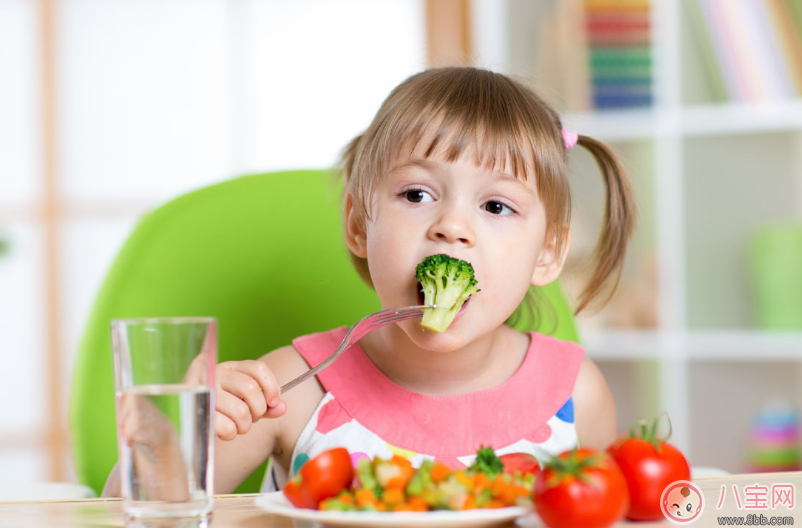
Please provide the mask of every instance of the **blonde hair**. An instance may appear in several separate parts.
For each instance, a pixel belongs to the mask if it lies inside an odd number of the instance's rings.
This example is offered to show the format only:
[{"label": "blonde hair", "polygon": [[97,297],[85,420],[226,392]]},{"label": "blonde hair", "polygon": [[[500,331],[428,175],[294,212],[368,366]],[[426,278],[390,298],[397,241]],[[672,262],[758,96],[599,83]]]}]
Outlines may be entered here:
[{"label": "blonde hair", "polygon": [[[423,71],[408,78],[391,92],[364,133],[353,139],[343,152],[340,163],[345,192],[352,195],[354,220],[364,233],[370,219],[369,205],[374,184],[391,170],[396,157],[404,146],[417,145],[425,133],[436,127],[435,133],[425,152],[425,158],[441,147],[448,161],[456,161],[468,147],[474,147],[475,164],[491,170],[509,163],[516,177],[525,180],[535,178],[538,194],[546,210],[546,240],[553,243],[557,255],[562,255],[567,242],[571,215],[571,198],[568,180],[567,153],[561,133],[562,125],[558,114],[529,88],[505,75],[471,67],[447,67]],[[604,178],[607,196],[602,230],[594,252],[595,265],[588,283],[580,295],[575,313],[579,313],[598,297],[602,306],[608,301],[619,281],[628,240],[634,227],[634,203],[629,181],[615,154],[605,144],[581,134],[577,142],[594,156]],[[359,274],[368,285],[373,286],[366,259],[351,254],[351,258]],[[537,310],[534,287],[530,289],[515,314],[524,309]]]}]

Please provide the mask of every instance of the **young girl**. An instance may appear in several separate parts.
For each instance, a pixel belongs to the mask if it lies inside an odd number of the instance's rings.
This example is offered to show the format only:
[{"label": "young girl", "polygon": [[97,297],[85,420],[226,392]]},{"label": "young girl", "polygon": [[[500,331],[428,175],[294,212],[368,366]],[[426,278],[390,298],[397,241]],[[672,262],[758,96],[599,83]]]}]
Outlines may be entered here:
[{"label": "young girl", "polygon": [[591,279],[579,299],[577,313],[598,297],[605,303],[617,283],[634,221],[634,205],[629,182],[614,154],[599,141],[563,129],[558,115],[528,88],[501,74],[473,68],[444,68],[425,71],[404,81],[386,99],[368,129],[347,147],[341,164],[345,187],[343,210],[345,241],[358,272],[375,290],[383,308],[423,304],[414,268],[426,256],[443,253],[472,263],[479,288],[444,334],[423,331],[417,319],[382,327],[363,338],[328,369],[282,396],[279,387],[329,356],[347,333],[345,327],[299,338],[255,361],[221,363],[217,368],[215,493],[229,493],[268,457],[272,460],[262,490],[279,490],[305,461],[334,446],[346,447],[355,459],[404,455],[417,466],[425,459],[437,459],[455,468],[469,465],[480,445],[491,445],[497,453],[526,452],[543,461],[577,445],[604,449],[616,436],[615,406],[606,382],[580,346],[536,333],[522,334],[504,323],[522,302],[529,304],[528,285],[544,286],[560,276],[569,246],[570,198],[567,164],[569,151],[576,143],[588,149],[600,166],[607,187],[607,207]]}]

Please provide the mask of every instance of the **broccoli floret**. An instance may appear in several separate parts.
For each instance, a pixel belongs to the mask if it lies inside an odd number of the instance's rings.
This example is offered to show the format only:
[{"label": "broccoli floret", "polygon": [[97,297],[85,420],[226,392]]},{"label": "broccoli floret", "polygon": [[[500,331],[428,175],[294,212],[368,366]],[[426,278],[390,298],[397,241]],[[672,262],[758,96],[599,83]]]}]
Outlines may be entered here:
[{"label": "broccoli floret", "polygon": [[438,254],[425,257],[416,267],[416,278],[420,282],[424,295],[424,301],[426,305],[436,305],[436,308],[424,310],[421,326],[435,332],[442,333],[447,329],[466,300],[473,294],[481,290],[475,287],[477,283],[472,265],[465,261],[454,258],[444,254]]},{"label": "broccoli floret", "polygon": [[504,465],[503,463],[491,447],[483,447],[483,446],[478,449],[476,458],[470,467],[469,470],[477,472],[482,472],[491,478],[498,474],[503,473],[504,469]]}]

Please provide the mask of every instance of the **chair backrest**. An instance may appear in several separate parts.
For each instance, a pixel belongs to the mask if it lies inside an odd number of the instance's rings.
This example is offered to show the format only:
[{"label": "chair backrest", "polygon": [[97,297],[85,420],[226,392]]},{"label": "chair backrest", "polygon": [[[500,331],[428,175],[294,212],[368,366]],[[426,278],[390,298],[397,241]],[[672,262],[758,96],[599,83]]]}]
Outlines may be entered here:
[{"label": "chair backrest", "polygon": [[[70,423],[76,468],[80,482],[100,492],[117,457],[111,346],[109,326],[113,318],[157,316],[217,316],[219,323],[219,361],[254,359],[271,350],[290,344],[293,337],[351,324],[364,315],[380,308],[375,292],[364,284],[352,266],[342,238],[340,188],[329,171],[297,171],[240,177],[183,195],[144,216],[119,252],[97,296],[77,353],[70,406]],[[557,323],[554,335],[576,341],[573,320],[558,285],[542,289],[556,307]],[[264,464],[238,488],[238,492],[257,492],[264,473]],[[528,330],[532,322],[522,322],[519,329]],[[542,327],[552,328],[553,318]]]}]

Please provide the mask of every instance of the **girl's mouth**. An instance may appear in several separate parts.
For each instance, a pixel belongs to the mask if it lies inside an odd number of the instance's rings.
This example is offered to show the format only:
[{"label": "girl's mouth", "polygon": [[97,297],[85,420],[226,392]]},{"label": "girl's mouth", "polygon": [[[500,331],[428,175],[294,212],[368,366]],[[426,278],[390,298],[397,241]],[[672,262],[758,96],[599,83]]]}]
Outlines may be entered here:
[{"label": "girl's mouth", "polygon": [[466,311],[467,307],[470,302],[472,298],[473,297],[469,297],[462,305],[456,315],[453,321],[452,320],[452,324],[461,318],[462,314]]},{"label": "girl's mouth", "polygon": [[[463,303],[455,317],[454,321],[452,323],[459,319],[466,310],[468,305],[473,297],[472,295]],[[422,288],[418,287],[417,293],[418,297],[418,305],[425,305],[425,297]]]}]

